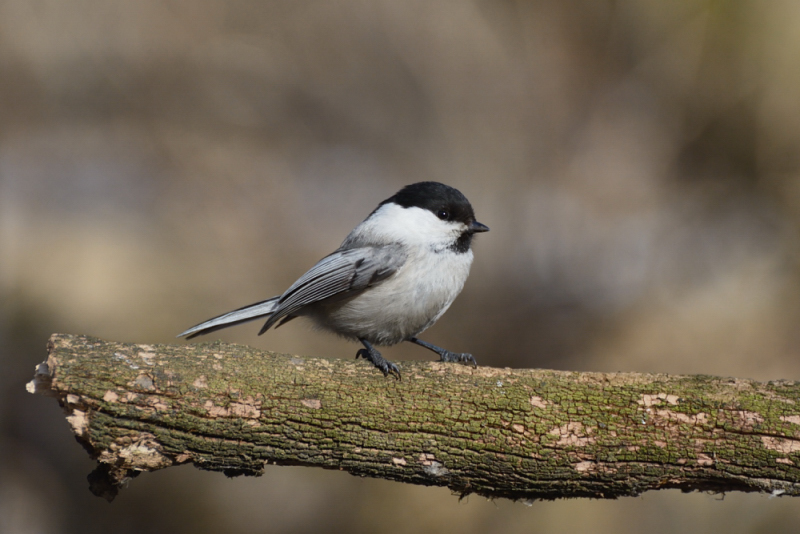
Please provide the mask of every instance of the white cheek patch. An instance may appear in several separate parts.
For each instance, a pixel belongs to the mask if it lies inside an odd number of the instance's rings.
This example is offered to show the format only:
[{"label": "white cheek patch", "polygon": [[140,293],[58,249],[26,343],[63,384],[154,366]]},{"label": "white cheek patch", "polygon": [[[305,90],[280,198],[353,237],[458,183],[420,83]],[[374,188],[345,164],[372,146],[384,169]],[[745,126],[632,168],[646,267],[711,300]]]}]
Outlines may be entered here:
[{"label": "white cheek patch", "polygon": [[376,211],[366,223],[370,226],[369,230],[391,242],[398,241],[411,245],[422,246],[429,246],[437,250],[449,247],[465,229],[462,223],[441,220],[428,210],[416,207],[404,208],[396,204],[390,203],[382,206]]}]

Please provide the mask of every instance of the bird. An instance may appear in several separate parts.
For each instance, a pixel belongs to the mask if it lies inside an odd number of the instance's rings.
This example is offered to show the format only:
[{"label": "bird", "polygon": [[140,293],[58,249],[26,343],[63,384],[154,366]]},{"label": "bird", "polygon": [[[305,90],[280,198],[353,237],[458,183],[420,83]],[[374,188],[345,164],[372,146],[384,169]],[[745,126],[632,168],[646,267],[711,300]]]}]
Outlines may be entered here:
[{"label": "bird", "polygon": [[451,352],[416,337],[435,323],[447,310],[462,290],[468,277],[473,258],[472,245],[475,234],[489,231],[488,227],[476,220],[472,205],[459,190],[439,182],[425,181],[407,185],[381,203],[351,231],[336,250],[320,260],[280,295],[217,316],[188,329],[177,336],[189,339],[225,328],[260,319],[266,320],[258,335],[300,316],[310,319],[317,328],[363,344],[355,356],[370,362],[385,375],[401,379],[400,368],[382,356],[375,346],[391,346],[404,341],[412,342],[438,354],[441,361],[478,365],[472,354]]}]

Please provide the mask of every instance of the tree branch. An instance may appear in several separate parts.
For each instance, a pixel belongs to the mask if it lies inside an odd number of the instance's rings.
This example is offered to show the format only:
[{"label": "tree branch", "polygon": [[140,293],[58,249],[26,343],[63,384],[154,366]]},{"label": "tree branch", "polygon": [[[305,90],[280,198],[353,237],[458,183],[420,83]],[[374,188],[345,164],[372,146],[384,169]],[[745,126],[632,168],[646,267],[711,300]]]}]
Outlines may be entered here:
[{"label": "tree branch", "polygon": [[387,379],[363,361],[281,355],[232,344],[146,345],[115,343],[89,337],[55,334],[50,338],[48,360],[39,365],[28,391],[57,397],[78,440],[100,464],[90,478],[92,491],[111,500],[127,477],[191,461],[201,469],[221,471],[228,475],[260,475],[267,463],[314,466],[416,484],[446,486],[458,493],[521,499],[576,497],[612,498],[636,495],[650,489],[770,492],[776,495],[800,495],[800,384],[793,382],[759,382],[703,376],[585,373],[472,367],[434,362],[403,362],[403,381]]}]

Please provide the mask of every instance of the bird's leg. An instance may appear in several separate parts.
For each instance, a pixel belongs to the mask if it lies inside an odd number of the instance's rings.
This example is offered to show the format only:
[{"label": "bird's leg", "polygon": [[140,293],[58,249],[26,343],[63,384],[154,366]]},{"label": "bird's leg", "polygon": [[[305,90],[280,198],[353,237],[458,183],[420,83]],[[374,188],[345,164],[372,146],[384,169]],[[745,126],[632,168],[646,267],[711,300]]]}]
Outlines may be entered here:
[{"label": "bird's leg", "polygon": [[358,351],[356,355],[356,360],[360,357],[369,360],[387,377],[390,373],[400,381],[401,376],[397,365],[384,359],[379,351],[374,348],[369,342],[364,339],[360,339],[365,348]]},{"label": "bird's leg", "polygon": [[455,362],[467,364],[471,364],[475,367],[477,367],[477,363],[474,357],[468,353],[455,353],[419,339],[415,337],[413,337],[408,340],[412,342],[428,349],[438,354],[442,362]]}]

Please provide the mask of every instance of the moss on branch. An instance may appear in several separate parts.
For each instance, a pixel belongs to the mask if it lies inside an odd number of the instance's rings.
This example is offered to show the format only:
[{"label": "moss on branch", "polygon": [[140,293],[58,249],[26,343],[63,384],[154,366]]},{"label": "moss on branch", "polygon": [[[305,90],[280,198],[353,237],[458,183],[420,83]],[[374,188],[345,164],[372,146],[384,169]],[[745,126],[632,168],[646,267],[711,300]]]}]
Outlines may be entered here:
[{"label": "moss on branch", "polygon": [[788,495],[800,495],[800,384],[792,382],[762,382],[714,377],[479,368],[435,362],[402,362],[403,381],[389,380],[364,361],[283,355],[231,344],[147,345],[109,342],[85,336],[55,334],[50,338],[48,359],[39,366],[28,391],[57,397],[77,438],[100,464],[90,477],[93,492],[111,499],[125,480],[139,473],[190,462],[200,468],[232,474],[260,475],[267,463],[313,466],[416,484],[446,486],[457,493],[521,499],[550,499],[568,497],[616,498],[661,488],[720,491],[757,491]]}]

